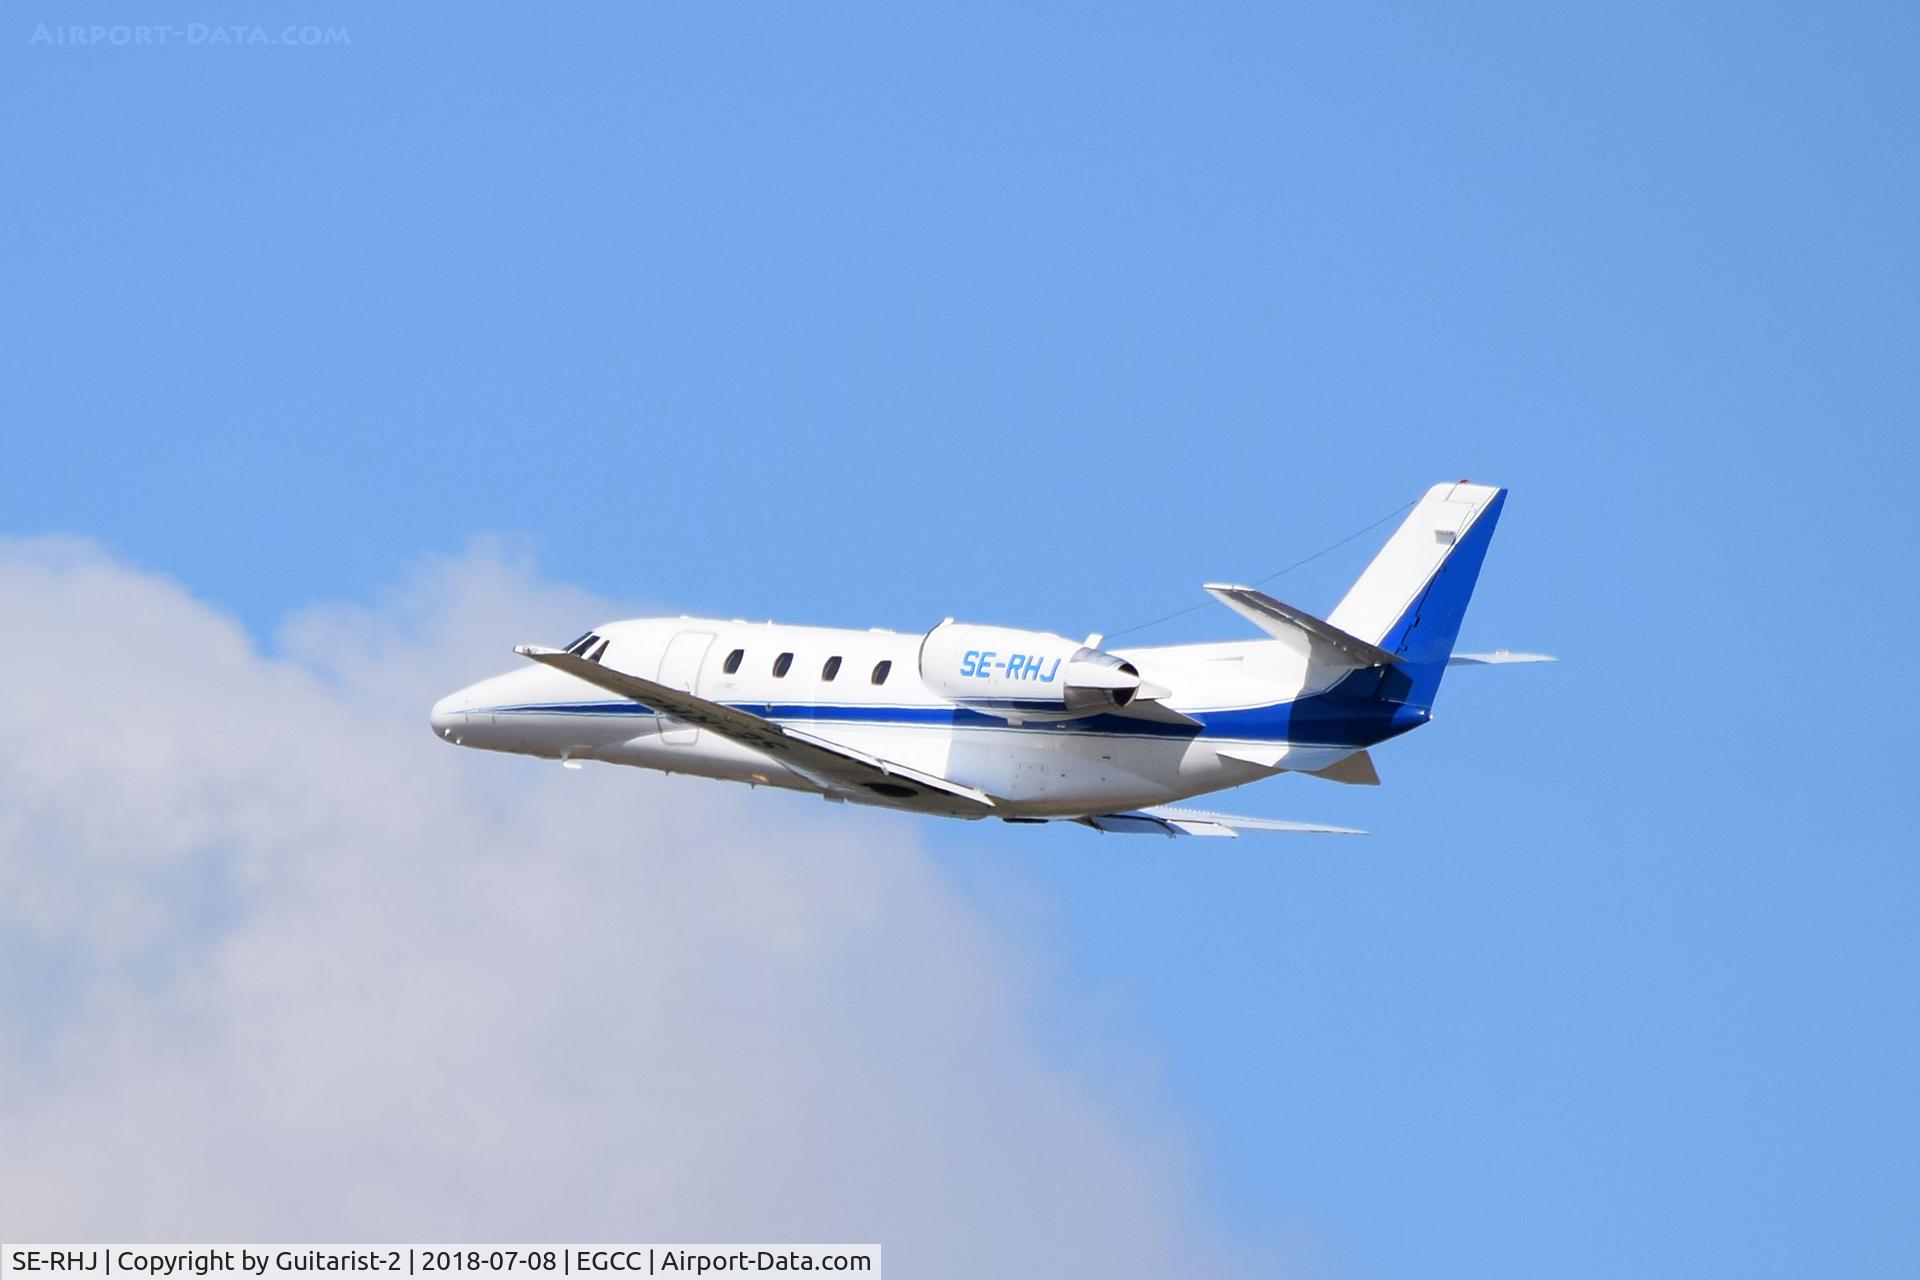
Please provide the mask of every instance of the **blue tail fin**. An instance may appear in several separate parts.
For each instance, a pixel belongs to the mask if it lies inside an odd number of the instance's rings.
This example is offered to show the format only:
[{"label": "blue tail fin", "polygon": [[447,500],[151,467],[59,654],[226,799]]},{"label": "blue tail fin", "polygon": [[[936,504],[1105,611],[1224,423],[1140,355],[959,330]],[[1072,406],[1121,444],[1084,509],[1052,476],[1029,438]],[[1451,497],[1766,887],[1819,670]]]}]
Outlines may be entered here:
[{"label": "blue tail fin", "polygon": [[1400,662],[1387,670],[1376,697],[1422,709],[1431,708],[1506,497],[1506,490],[1463,483],[1431,488],[1328,619],[1331,623],[1395,655]]}]

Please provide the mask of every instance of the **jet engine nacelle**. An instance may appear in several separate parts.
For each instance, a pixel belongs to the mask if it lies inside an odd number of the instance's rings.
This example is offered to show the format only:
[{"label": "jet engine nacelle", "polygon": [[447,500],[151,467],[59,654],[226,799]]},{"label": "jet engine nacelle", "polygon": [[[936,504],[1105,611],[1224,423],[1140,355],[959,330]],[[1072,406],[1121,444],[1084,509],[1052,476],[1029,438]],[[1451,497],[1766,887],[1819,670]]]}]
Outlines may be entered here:
[{"label": "jet engine nacelle", "polygon": [[1013,719],[1065,719],[1085,717],[1125,707],[1137,696],[1142,684],[1138,669],[1121,658],[1059,635],[1015,629],[945,622],[931,630],[922,642],[918,668],[927,688],[956,702]]}]

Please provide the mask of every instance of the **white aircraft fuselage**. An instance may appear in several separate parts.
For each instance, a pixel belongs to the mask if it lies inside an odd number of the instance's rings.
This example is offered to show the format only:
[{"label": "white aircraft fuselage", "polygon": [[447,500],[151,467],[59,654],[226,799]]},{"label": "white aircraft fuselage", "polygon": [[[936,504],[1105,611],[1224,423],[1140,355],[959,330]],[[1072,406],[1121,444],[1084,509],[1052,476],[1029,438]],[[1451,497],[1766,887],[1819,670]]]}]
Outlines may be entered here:
[{"label": "white aircraft fuselage", "polygon": [[1462,483],[1431,490],[1326,623],[1245,587],[1208,588],[1269,633],[1265,640],[1106,649],[1052,634],[945,622],[920,635],[689,617],[636,619],[603,624],[564,649],[523,648],[535,664],[470,685],[434,705],[434,732],[455,745],[577,762],[597,761],[817,793],[829,798],[951,816],[1028,820],[1075,819],[1106,830],[1158,830],[1168,834],[1231,834],[1234,827],[1287,825],[1156,808],[1292,770],[1353,782],[1377,782],[1367,749],[1427,722],[1440,671],[1452,657],[1452,644],[1505,492]]}]

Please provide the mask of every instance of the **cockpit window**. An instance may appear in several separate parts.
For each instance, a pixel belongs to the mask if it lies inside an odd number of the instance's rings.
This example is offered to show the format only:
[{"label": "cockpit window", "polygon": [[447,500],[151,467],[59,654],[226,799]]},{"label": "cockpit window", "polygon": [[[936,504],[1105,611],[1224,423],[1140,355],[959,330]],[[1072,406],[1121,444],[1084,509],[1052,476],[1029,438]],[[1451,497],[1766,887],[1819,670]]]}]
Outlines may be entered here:
[{"label": "cockpit window", "polygon": [[841,665],[842,658],[836,655],[829,658],[823,666],[821,679],[829,683],[836,678]]},{"label": "cockpit window", "polygon": [[738,672],[744,656],[744,649],[735,649],[729,653],[723,664],[723,673],[731,675]]},{"label": "cockpit window", "polygon": [[876,686],[883,685],[889,677],[892,664],[890,660],[882,660],[873,669],[871,683]]},{"label": "cockpit window", "polygon": [[776,677],[785,677],[792,663],[794,655],[790,652],[782,652],[775,660],[772,667],[772,674]]}]

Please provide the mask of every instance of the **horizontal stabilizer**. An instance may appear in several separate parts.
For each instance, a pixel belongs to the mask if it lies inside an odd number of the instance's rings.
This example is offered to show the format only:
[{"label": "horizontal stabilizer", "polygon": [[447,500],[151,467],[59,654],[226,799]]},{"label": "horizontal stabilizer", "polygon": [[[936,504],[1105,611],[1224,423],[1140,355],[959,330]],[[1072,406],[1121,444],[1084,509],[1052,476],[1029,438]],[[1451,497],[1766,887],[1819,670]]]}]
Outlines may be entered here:
[{"label": "horizontal stabilizer", "polygon": [[1308,642],[1313,657],[1354,667],[1392,666],[1397,660],[1394,655],[1327,622],[1250,587],[1222,584],[1206,584],[1205,589],[1217,599],[1277,639]]},{"label": "horizontal stabilizer", "polygon": [[1500,650],[1487,653],[1452,653],[1447,661],[1450,666],[1497,665],[1557,662],[1557,658],[1549,655]]},{"label": "horizontal stabilizer", "polygon": [[1130,834],[1156,834],[1166,836],[1234,837],[1243,831],[1354,835],[1367,834],[1359,829],[1274,819],[1230,815],[1207,811],[1162,806],[1119,813],[1087,816],[1076,820],[1103,832]]}]

